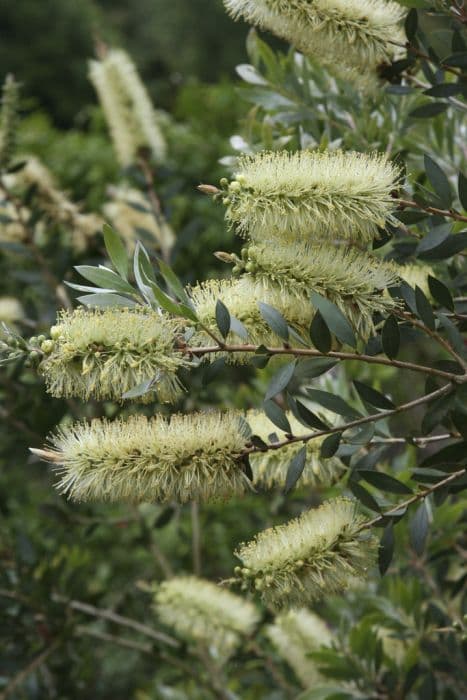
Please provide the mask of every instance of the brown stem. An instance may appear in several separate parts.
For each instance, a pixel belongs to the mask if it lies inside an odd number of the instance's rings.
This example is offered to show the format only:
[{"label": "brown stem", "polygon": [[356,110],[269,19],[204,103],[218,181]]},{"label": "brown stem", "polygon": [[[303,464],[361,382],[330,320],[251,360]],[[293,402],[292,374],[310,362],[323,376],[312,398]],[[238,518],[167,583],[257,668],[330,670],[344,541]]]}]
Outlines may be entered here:
[{"label": "brown stem", "polygon": [[430,206],[425,206],[411,200],[398,199],[398,205],[401,210],[408,208],[417,209],[429,213],[446,217],[451,218],[457,221],[467,222],[467,216],[463,215],[456,211],[451,209],[450,210],[442,209]]},{"label": "brown stem", "polygon": [[43,665],[49,656],[56,650],[59,645],[59,641],[55,641],[37,656],[9,682],[7,686],[0,694],[0,700],[6,700],[15,689],[32,673],[42,665]]},{"label": "brown stem", "polygon": [[92,637],[100,640],[118,645],[122,647],[132,649],[147,654],[154,654],[150,644],[144,644],[136,641],[97,631],[87,627],[79,625],[76,628],[74,632],[75,636],[79,636],[83,635]]},{"label": "brown stem", "polygon": [[415,47],[408,43],[404,44],[399,42],[388,39],[388,43],[403,48],[405,48],[408,52],[413,54],[420,58],[426,60],[432,64],[438,66],[438,65],[448,72],[450,72],[458,76],[462,76],[462,72],[456,68],[444,63],[440,62],[439,64],[435,61],[427,54]]},{"label": "brown stem", "polygon": [[[467,363],[454,349],[439,333],[429,328],[424,324],[414,318],[411,314],[401,311],[395,311],[394,314],[405,320],[422,331],[447,351],[464,370],[464,372],[467,376]],[[459,376],[463,375],[456,375]]]}]

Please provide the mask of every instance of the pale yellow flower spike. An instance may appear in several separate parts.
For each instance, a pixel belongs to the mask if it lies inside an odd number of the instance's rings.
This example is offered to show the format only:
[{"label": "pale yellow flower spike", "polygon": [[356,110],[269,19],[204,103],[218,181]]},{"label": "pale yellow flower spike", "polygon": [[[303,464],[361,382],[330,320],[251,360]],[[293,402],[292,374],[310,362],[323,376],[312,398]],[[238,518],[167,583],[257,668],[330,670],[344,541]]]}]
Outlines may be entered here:
[{"label": "pale yellow flower spike", "polygon": [[39,368],[45,379],[47,390],[54,397],[76,397],[86,400],[93,398],[98,400],[109,399],[121,401],[124,394],[147,380],[154,379],[152,390],[137,400],[147,402],[156,399],[164,403],[172,403],[179,397],[182,388],[176,374],[179,368],[189,364],[175,347],[177,334],[180,329],[177,322],[147,309],[132,309],[108,308],[103,310],[79,308],[72,312],[63,311],[59,315],[57,325],[51,328],[51,340],[45,341],[42,349],[47,353]]},{"label": "pale yellow flower spike", "polygon": [[225,7],[234,18],[242,17],[247,21],[271,32],[291,43],[304,53],[314,58],[338,75],[368,89],[377,86],[377,67],[403,55],[403,49],[394,44],[404,45],[406,40],[401,24],[407,12],[399,4],[390,0],[224,0]]},{"label": "pale yellow flower spike", "polygon": [[321,618],[305,608],[291,610],[276,617],[273,624],[267,627],[266,632],[280,655],[291,666],[304,688],[308,688],[324,680],[317,667],[317,663],[308,657],[310,653],[318,650],[323,646],[330,646],[332,642],[332,635],[325,623]]},{"label": "pale yellow flower spike", "polygon": [[397,270],[400,277],[413,288],[417,286],[422,290],[427,297],[431,297],[431,294],[428,281],[429,276],[435,277],[436,276],[431,266],[424,264],[407,264],[398,267]]},{"label": "pale yellow flower spike", "polygon": [[210,582],[190,576],[185,576],[165,581],[156,589],[155,598],[156,612],[164,624],[173,629],[178,636],[187,641],[206,648],[221,661],[227,660],[241,643],[242,636],[251,635],[259,621],[259,615],[254,605]]},{"label": "pale yellow flower spike", "polygon": [[[253,483],[268,488],[276,486],[283,487],[286,481],[287,471],[291,460],[303,446],[297,443],[285,446],[280,449],[250,455],[250,463],[253,474]],[[320,459],[320,450],[324,437],[311,440],[307,443],[307,458],[304,470],[296,486],[328,486],[338,479],[344,468],[342,462],[336,457],[324,460]],[[264,442],[268,442],[270,434],[275,434],[280,442],[285,438],[285,433],[272,424],[263,412],[252,410],[246,413],[245,418],[254,434],[261,438]],[[307,431],[289,411],[287,415],[293,434],[298,435]]]},{"label": "pale yellow flower spike", "polygon": [[268,241],[272,239],[314,241],[342,239],[369,244],[378,234],[378,228],[395,222],[392,214],[397,204],[391,194],[399,177],[399,169],[383,155],[335,151],[300,151],[296,152],[276,151],[241,157],[233,180],[225,188],[223,202],[227,208],[226,219],[238,233],[255,241]]},{"label": "pale yellow flower spike", "polygon": [[318,508],[304,512],[300,517],[292,520],[286,524],[262,531],[250,542],[242,545],[236,553],[242,564],[234,569],[243,589],[256,589],[267,604],[274,608],[304,606],[317,599],[340,592],[348,586],[353,577],[362,578],[375,561],[378,543],[373,534],[367,530],[359,530],[365,519],[359,512],[356,501],[345,498],[335,498],[325,502]]},{"label": "pale yellow flower spike", "polygon": [[138,414],[111,422],[105,419],[95,419],[91,423],[81,422],[61,428],[50,440],[54,450],[40,450],[35,452],[42,458],[55,464],[59,479],[57,487],[60,492],[77,501],[171,502],[214,501],[232,498],[245,492],[250,486],[239,455],[246,448],[247,436],[240,415],[235,412],[211,412],[183,415],[177,414],[168,419],[158,415],[152,419]]}]

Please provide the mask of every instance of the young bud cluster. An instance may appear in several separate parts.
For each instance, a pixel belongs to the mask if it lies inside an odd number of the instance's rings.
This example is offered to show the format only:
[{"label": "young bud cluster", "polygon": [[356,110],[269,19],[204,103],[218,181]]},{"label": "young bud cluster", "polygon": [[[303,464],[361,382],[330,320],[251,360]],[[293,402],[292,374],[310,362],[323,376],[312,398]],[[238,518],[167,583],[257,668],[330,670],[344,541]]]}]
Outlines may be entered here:
[{"label": "young bud cluster", "polygon": [[240,644],[242,637],[251,635],[259,621],[259,613],[252,604],[210,582],[190,576],[184,576],[165,581],[156,589],[155,598],[156,612],[164,624],[173,629],[175,633],[183,639],[209,650],[213,656],[222,662],[228,659]]},{"label": "young bud cluster", "polygon": [[[253,483],[268,488],[276,486],[282,487],[285,485],[288,468],[292,459],[301,450],[302,444],[294,443],[278,449],[250,454],[250,463],[253,474]],[[303,472],[296,486],[329,486],[343,474],[343,465],[339,458],[334,457],[324,460],[320,458],[320,450],[324,438],[316,438],[306,443],[307,458]],[[272,424],[263,412],[252,410],[247,412],[245,417],[253,433],[267,443],[273,435],[275,440],[281,441],[285,439],[285,433]],[[288,411],[287,415],[293,434],[300,435],[308,430]]]},{"label": "young bud cluster", "polygon": [[39,456],[57,465],[56,470],[59,475],[58,489],[74,501],[176,502],[183,503],[194,500],[211,501],[226,499],[242,494],[251,486],[244,472],[240,455],[247,442],[245,427],[236,411],[186,414],[175,414],[169,420],[159,415],[153,418],[137,415],[111,422],[105,419],[96,419],[90,422],[80,422],[60,429],[51,439],[54,450],[35,451]]},{"label": "young bud cluster", "polygon": [[226,220],[235,227],[238,233],[255,241],[285,240],[290,242],[299,240],[314,241],[343,239],[351,242],[368,243],[378,234],[378,228],[394,221],[392,213],[396,203],[391,195],[399,176],[399,169],[383,155],[335,151],[302,151],[294,152],[280,151],[276,152],[264,152],[251,156],[243,156],[239,159],[237,172],[225,191]]},{"label": "young bud cluster", "polygon": [[97,93],[109,127],[117,156],[122,166],[126,167],[135,162],[141,149],[148,149],[159,164],[165,160],[167,148],[165,140],[157,121],[155,112],[149,97],[137,71],[129,56],[123,50],[110,50],[102,61],[89,61],[89,75]]},{"label": "young bud cluster", "polygon": [[355,83],[360,87],[376,87],[377,68],[403,55],[397,44],[404,45],[405,35],[400,25],[407,11],[393,0],[224,0],[225,7],[234,18],[241,18],[271,32],[291,43],[304,53],[316,59],[337,75]]},{"label": "young bud cluster", "polygon": [[377,550],[377,540],[369,531],[360,529],[365,519],[359,514],[356,502],[346,498],[335,498],[325,502],[318,508],[304,512],[301,516],[285,524],[262,531],[250,542],[242,545],[236,553],[242,564],[234,570],[242,584],[242,588],[257,590],[261,595],[265,603],[274,608],[306,605],[315,600],[345,589],[353,577],[364,577],[370,567],[374,564]]},{"label": "young bud cluster", "polygon": [[317,665],[309,656],[310,653],[317,651],[323,646],[330,646],[333,638],[331,633],[322,619],[305,608],[291,610],[276,617],[273,625],[267,626],[267,634],[280,655],[291,666],[304,688],[308,688],[323,682],[323,677],[319,672]]},{"label": "young bud cluster", "polygon": [[181,386],[176,373],[179,368],[189,364],[175,347],[179,327],[178,322],[147,309],[133,309],[107,308],[103,310],[80,308],[72,312],[61,312],[57,323],[50,331],[51,339],[42,344],[42,350],[46,355],[40,367],[49,393],[57,397],[78,397],[84,400],[91,398],[121,401],[124,394],[147,380],[153,380],[150,391],[140,398],[146,402],[157,399],[161,402],[172,403],[180,396]]}]

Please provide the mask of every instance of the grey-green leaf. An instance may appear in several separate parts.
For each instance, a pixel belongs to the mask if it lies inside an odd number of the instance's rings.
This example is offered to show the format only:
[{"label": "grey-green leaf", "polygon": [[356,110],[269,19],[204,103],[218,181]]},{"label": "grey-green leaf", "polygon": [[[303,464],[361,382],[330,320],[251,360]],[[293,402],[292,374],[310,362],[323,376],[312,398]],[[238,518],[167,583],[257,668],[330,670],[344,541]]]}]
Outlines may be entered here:
[{"label": "grey-green leaf", "polygon": [[265,401],[269,400],[285,389],[286,389],[292,378],[296,367],[296,360],[281,367],[271,380],[267,389],[265,396]]},{"label": "grey-green leaf", "polygon": [[303,446],[294,456],[291,461],[288,468],[285,485],[284,494],[288,494],[294,487],[302,475],[306,462],[307,451],[306,446]]},{"label": "grey-green leaf", "polygon": [[105,246],[110,259],[116,271],[124,280],[128,280],[128,257],[126,249],[120,237],[114,229],[109,224],[105,223],[103,227],[103,233]]},{"label": "grey-green leaf", "polygon": [[258,302],[258,306],[260,311],[261,316],[274,333],[287,342],[289,339],[289,329],[286,321],[279,311],[268,304],[263,302]]},{"label": "grey-green leaf", "polygon": [[356,339],[351,325],[348,320],[336,305],[315,292],[311,292],[311,299],[313,306],[318,309],[330,331],[342,342],[353,347],[356,345]]}]

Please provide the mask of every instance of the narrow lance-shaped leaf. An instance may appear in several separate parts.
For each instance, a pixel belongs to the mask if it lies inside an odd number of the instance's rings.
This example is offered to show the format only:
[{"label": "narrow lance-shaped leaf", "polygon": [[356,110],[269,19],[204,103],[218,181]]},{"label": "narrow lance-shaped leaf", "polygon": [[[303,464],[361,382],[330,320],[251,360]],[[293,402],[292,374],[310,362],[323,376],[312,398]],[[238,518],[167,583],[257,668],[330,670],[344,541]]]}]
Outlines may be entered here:
[{"label": "narrow lance-shaped leaf", "polygon": [[330,352],[332,345],[332,337],[327,325],[319,311],[316,311],[310,326],[310,337],[313,344],[319,351],[326,354],[326,353]]},{"label": "narrow lance-shaped leaf", "polygon": [[359,470],[358,473],[359,477],[363,479],[375,487],[380,490],[398,494],[411,494],[413,490],[397,479],[387,474],[373,470]]},{"label": "narrow lance-shaped leaf", "polygon": [[393,557],[395,541],[394,536],[393,525],[392,521],[385,529],[381,538],[378,559],[380,574],[384,575],[388,569]]},{"label": "narrow lance-shaped leaf", "polygon": [[437,196],[441,203],[445,208],[449,208],[452,202],[452,191],[447,177],[441,167],[429,156],[425,153],[424,160],[426,174]]},{"label": "narrow lance-shaped leaf", "polygon": [[385,322],[382,330],[381,339],[384,352],[391,359],[396,358],[400,347],[400,332],[398,323],[396,319],[393,315],[390,315]]},{"label": "narrow lance-shaped leaf", "polygon": [[439,280],[431,276],[428,277],[428,281],[430,292],[434,299],[442,306],[450,310],[450,311],[454,311],[454,304],[453,299],[451,293],[445,284]]},{"label": "narrow lance-shaped leaf", "polygon": [[265,401],[269,400],[285,389],[286,389],[292,378],[296,367],[296,360],[281,367],[271,380],[265,395]]},{"label": "narrow lance-shaped leaf", "polygon": [[302,475],[306,462],[307,451],[304,445],[294,456],[291,461],[288,468],[285,485],[284,494],[288,494],[293,488]]},{"label": "narrow lance-shaped leaf", "polygon": [[230,331],[231,325],[231,319],[230,314],[227,308],[223,302],[219,298],[216,302],[215,310],[215,314],[217,326],[223,338],[225,339]]},{"label": "narrow lance-shaped leaf", "polygon": [[340,341],[353,347],[357,344],[351,324],[337,306],[324,297],[313,291],[311,295],[311,300],[314,307],[319,310],[329,329]]},{"label": "narrow lance-shaped leaf", "polygon": [[362,400],[377,408],[386,409],[393,409],[395,406],[393,402],[381,393],[373,388],[356,380],[353,383],[359,395]]},{"label": "narrow lance-shaped leaf", "polygon": [[108,224],[106,222],[103,226],[104,241],[107,252],[111,261],[117,272],[123,279],[128,280],[128,256],[125,246],[117,232]]},{"label": "narrow lance-shaped leaf", "polygon": [[342,435],[339,431],[328,436],[323,442],[321,446],[320,454],[321,458],[326,459],[330,458],[335,455],[339,447]]},{"label": "narrow lance-shaped leaf", "polygon": [[306,426],[314,428],[318,430],[326,430],[330,427],[325,423],[314,413],[310,410],[303,404],[297,400],[295,402],[296,412],[296,416],[299,421]]},{"label": "narrow lance-shaped leaf", "polygon": [[417,314],[426,326],[431,330],[435,330],[435,317],[430,303],[424,293],[419,286],[415,286],[415,299]]},{"label": "narrow lance-shaped leaf", "polygon": [[265,413],[271,422],[278,427],[283,431],[289,434],[291,433],[291,429],[290,424],[287,418],[285,413],[273,400],[268,400],[264,402],[263,406]]},{"label": "narrow lance-shaped leaf", "polygon": [[311,399],[325,408],[339,415],[346,417],[357,418],[361,417],[361,414],[353,408],[339,396],[320,390],[312,389],[308,389],[307,394]]},{"label": "narrow lance-shaped leaf", "polygon": [[423,501],[418,508],[409,525],[410,540],[411,544],[417,555],[421,556],[424,550],[428,533],[429,523],[427,507],[425,501]]},{"label": "narrow lance-shaped leaf", "polygon": [[113,271],[104,267],[97,267],[85,265],[78,266],[75,266],[76,271],[87,280],[100,287],[106,289],[111,289],[117,292],[130,294],[135,296],[135,290],[132,286]]},{"label": "narrow lance-shaped leaf", "polygon": [[258,302],[258,306],[262,317],[274,333],[287,342],[289,339],[289,329],[286,321],[279,311],[268,304],[263,302]]}]

